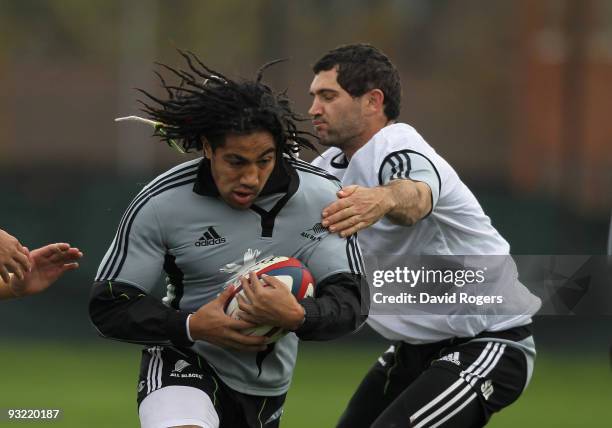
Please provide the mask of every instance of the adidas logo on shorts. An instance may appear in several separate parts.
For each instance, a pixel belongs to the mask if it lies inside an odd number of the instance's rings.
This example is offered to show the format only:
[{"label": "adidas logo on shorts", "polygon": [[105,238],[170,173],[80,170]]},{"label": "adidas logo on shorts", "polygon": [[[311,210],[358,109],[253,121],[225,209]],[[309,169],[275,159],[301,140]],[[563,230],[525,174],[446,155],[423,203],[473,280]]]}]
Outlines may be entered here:
[{"label": "adidas logo on shorts", "polygon": [[447,361],[452,363],[458,366],[460,366],[459,354],[461,354],[458,352],[454,352],[454,353],[446,355],[439,359],[437,360],[440,361]]}]

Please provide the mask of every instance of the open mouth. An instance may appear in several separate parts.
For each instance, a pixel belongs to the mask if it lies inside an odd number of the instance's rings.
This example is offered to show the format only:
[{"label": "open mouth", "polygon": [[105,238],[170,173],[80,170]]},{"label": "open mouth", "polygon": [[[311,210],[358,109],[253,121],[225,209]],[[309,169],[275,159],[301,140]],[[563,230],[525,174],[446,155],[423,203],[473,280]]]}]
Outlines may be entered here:
[{"label": "open mouth", "polygon": [[233,191],[232,193],[233,197],[235,200],[237,202],[241,205],[245,205],[250,203],[254,200],[256,195],[254,192],[240,191]]}]

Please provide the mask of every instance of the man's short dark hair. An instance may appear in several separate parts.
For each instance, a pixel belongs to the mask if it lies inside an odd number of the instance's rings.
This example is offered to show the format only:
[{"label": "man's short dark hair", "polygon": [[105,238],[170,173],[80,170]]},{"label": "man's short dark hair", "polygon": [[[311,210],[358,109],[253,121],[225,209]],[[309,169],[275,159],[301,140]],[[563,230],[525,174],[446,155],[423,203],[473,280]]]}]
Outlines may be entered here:
[{"label": "man's short dark hair", "polygon": [[380,89],[384,95],[384,112],[388,120],[395,120],[399,116],[401,101],[401,84],[399,74],[393,64],[386,55],[376,48],[368,44],[352,44],[341,46],[328,52],[313,65],[313,72],[317,74],[322,71],[327,71],[337,67],[337,80],[340,86],[353,97],[359,97],[373,89]]},{"label": "man's short dark hair", "polygon": [[146,114],[158,124],[154,134],[170,145],[180,144],[186,152],[203,149],[203,141],[207,141],[213,150],[225,143],[225,138],[228,134],[245,135],[260,131],[268,131],[272,136],[276,145],[277,153],[295,154],[302,148],[314,149],[314,145],[307,139],[313,135],[298,129],[296,121],[304,120],[291,109],[290,102],[285,93],[276,93],[262,82],[263,71],[269,66],[280,61],[273,61],[261,67],[255,80],[234,81],[203,64],[193,53],[179,51],[187,65],[187,69],[177,69],[163,64],[159,65],[179,78],[179,82],[173,85],[166,83],[161,74],[156,72],[167,95],[167,99],[161,99],[143,90],[139,90],[156,104],[140,101]]}]

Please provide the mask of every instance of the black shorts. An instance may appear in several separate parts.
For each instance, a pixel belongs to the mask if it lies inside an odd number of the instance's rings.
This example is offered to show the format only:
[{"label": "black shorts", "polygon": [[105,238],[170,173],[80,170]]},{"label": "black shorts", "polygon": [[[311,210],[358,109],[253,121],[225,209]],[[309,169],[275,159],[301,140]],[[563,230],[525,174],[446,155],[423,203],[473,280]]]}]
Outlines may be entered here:
[{"label": "black shorts", "polygon": [[220,428],[253,428],[257,427],[274,428],[279,426],[286,394],[278,396],[258,396],[241,393],[232,389],[225,384],[203,358],[189,350],[185,350],[167,347],[151,347],[143,350],[139,377],[137,402],[139,407],[144,399],[153,392],[167,386],[184,386],[196,388],[207,394],[211,399],[220,421]]},{"label": "black shorts", "polygon": [[520,395],[527,384],[528,376],[527,355],[512,343],[531,337],[531,330],[527,325],[497,333],[486,333],[470,339],[455,339],[423,345],[413,345],[403,342],[397,342],[382,355],[368,373],[353,396],[339,422],[338,427],[346,428],[373,427],[377,428],[410,427],[418,428],[447,427],[463,428],[484,426],[493,413],[514,402]]}]

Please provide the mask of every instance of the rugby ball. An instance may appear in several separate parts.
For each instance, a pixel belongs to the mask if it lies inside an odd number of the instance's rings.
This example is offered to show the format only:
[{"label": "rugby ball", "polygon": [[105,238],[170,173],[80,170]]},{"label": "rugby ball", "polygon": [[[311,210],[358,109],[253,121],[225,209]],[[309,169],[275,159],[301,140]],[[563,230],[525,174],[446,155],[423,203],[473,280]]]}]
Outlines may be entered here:
[{"label": "rugby ball", "polygon": [[[314,291],[315,283],[311,273],[298,259],[292,257],[272,256],[261,261],[250,267],[248,271],[240,276],[248,276],[248,272],[254,272],[259,279],[263,274],[276,277],[288,288],[298,301],[314,295]],[[262,325],[251,328],[242,331],[243,334],[251,336],[266,336],[272,341],[276,341],[287,333],[282,328],[273,326]],[[225,313],[229,316],[238,319],[237,314],[239,310],[237,294],[247,299],[239,279],[234,282],[235,288],[225,305]],[[265,282],[263,286],[268,286]]]}]

